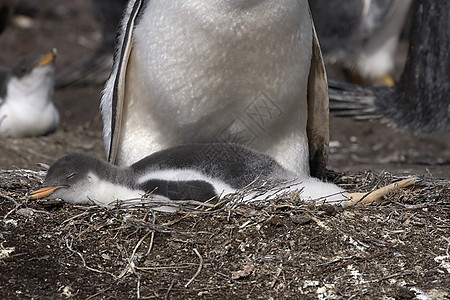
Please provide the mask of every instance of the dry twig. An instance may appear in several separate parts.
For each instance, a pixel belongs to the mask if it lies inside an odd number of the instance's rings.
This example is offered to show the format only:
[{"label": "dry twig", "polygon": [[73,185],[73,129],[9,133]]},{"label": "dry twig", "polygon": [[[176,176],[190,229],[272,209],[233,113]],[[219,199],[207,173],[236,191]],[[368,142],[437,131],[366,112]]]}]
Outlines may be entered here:
[{"label": "dry twig", "polygon": [[198,256],[200,261],[199,266],[197,271],[194,275],[185,285],[186,288],[191,284],[200,273],[203,267],[203,259],[202,257],[196,248],[193,249],[193,250],[196,255]]},{"label": "dry twig", "polygon": [[167,291],[165,295],[165,300],[169,299],[169,296],[170,292],[172,289],[174,285],[175,281],[173,280],[172,279],[170,286],[169,286]]},{"label": "dry twig", "polygon": [[66,236],[65,241],[65,243],[68,250],[73,253],[78,255],[81,259],[83,263],[83,267],[84,267],[91,271],[104,274],[107,274],[111,276],[115,279],[117,279],[117,277],[113,274],[109,272],[105,271],[98,270],[87,266],[86,262],[83,256],[80,252],[76,251],[72,248],[73,238],[70,243],[70,245],[68,239]]}]

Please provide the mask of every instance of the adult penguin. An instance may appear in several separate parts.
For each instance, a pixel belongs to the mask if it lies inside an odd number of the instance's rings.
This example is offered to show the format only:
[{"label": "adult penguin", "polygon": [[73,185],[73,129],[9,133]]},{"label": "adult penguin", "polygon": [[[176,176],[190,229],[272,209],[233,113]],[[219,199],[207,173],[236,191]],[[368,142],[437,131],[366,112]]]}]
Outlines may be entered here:
[{"label": "adult penguin", "polygon": [[317,176],[324,172],[328,154],[328,99],[326,75],[307,0],[210,0],[206,1],[198,0],[135,0],[130,2],[125,10],[119,34],[112,72],[104,88],[101,106],[104,127],[103,134],[108,161],[121,166],[129,165],[154,152],[177,145],[189,143],[230,142],[239,143],[269,155],[285,168],[299,175],[311,174]]}]

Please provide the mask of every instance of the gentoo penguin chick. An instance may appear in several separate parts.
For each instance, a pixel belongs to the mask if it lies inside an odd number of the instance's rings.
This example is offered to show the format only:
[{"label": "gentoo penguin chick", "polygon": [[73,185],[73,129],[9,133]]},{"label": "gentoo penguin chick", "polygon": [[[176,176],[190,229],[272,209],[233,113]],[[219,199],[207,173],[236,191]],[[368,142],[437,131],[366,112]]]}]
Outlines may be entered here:
[{"label": "gentoo penguin chick", "polygon": [[[240,189],[260,186],[263,182],[280,183],[288,183],[293,189],[302,189],[301,197],[306,200],[319,200],[340,203],[346,199],[341,188],[333,184],[323,182],[311,177],[298,178],[291,172],[286,170],[268,156],[236,144],[187,144],[160,151],[148,156],[128,167],[124,168],[118,167],[93,157],[81,154],[70,154],[57,160],[49,169],[42,188],[32,193],[32,198],[41,198],[51,195],[71,203],[88,204],[92,201],[102,206],[114,204],[117,199],[125,200],[139,198],[147,192],[151,192],[153,196],[168,198],[174,200],[191,200],[204,201],[233,193]],[[258,195],[258,199],[251,195],[247,200],[254,200],[263,199],[268,195]],[[290,191],[286,188],[284,192]]]},{"label": "gentoo penguin chick", "polygon": [[119,32],[112,73],[104,88],[101,104],[104,126],[103,135],[108,161],[119,166],[127,166],[152,153],[178,145],[193,143],[229,142],[242,144],[272,157],[282,166],[299,177],[320,175],[324,171],[327,160],[329,135],[327,82],[320,50],[310,14],[307,0],[287,0],[283,1],[263,0],[256,1],[242,0],[133,0],[128,3]]},{"label": "gentoo penguin chick", "polygon": [[44,55],[30,55],[25,57],[11,70],[4,68],[0,68],[0,137],[24,137],[44,135],[53,132],[59,123],[59,113],[52,100],[54,89],[54,63],[56,55],[56,49]]}]

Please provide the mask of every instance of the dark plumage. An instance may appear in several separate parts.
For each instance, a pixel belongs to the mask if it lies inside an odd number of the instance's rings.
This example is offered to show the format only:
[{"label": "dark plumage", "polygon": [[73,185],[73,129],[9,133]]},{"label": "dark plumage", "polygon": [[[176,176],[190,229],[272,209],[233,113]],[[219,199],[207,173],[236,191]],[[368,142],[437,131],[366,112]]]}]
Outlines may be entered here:
[{"label": "dark plumage", "polygon": [[11,0],[0,0],[0,34],[2,33],[9,24],[12,15],[14,10],[15,1]]}]

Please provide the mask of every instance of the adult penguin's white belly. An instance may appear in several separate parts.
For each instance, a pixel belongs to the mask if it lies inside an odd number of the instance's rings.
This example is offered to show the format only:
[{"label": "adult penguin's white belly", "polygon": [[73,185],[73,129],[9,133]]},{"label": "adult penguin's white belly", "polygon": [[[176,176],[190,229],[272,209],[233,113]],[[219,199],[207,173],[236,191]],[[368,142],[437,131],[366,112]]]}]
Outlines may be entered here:
[{"label": "adult penguin's white belly", "polygon": [[[201,0],[181,1],[150,0],[142,2],[139,8],[130,3],[127,12],[132,16],[132,8],[138,10],[131,36],[133,42],[130,46],[128,54],[121,58],[127,68],[121,71],[117,65],[106,87],[102,107],[105,124],[105,143],[110,160],[119,165],[128,165],[156,151],[180,144],[199,142],[203,143],[220,141],[240,143],[265,153],[277,160],[284,167],[299,174],[309,174],[310,155],[307,130],[308,118],[308,93],[317,94],[307,90],[313,54],[313,27],[306,0],[262,1]],[[108,87],[113,85],[113,79],[123,97],[112,110],[112,116],[120,122],[114,126],[108,125]],[[320,128],[314,132],[326,131],[322,138],[328,142],[328,129]],[[126,31],[122,37],[122,48],[127,42]],[[327,112],[322,127],[328,127]],[[117,74],[123,77],[116,81]],[[112,132],[108,135],[108,126]]]}]

